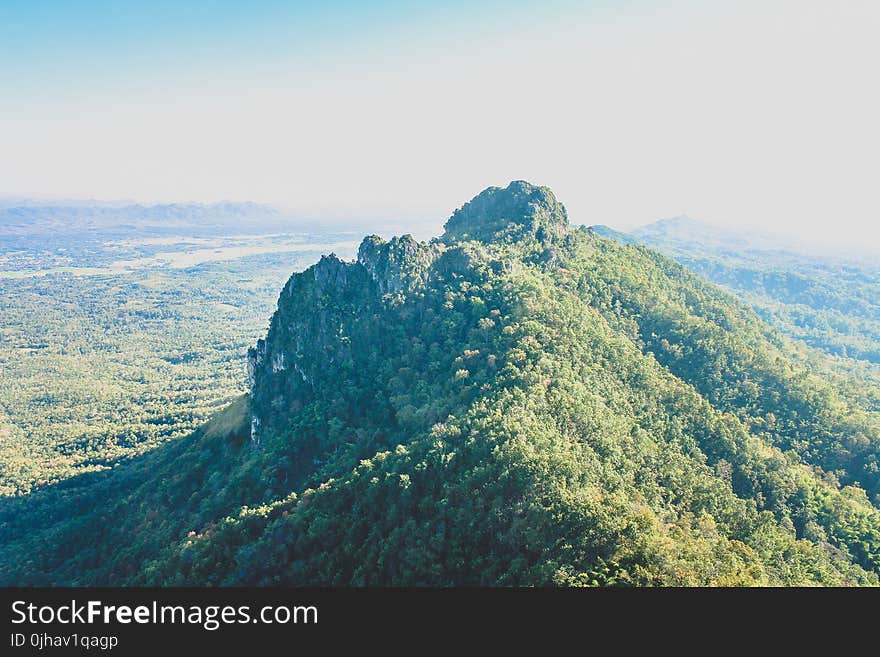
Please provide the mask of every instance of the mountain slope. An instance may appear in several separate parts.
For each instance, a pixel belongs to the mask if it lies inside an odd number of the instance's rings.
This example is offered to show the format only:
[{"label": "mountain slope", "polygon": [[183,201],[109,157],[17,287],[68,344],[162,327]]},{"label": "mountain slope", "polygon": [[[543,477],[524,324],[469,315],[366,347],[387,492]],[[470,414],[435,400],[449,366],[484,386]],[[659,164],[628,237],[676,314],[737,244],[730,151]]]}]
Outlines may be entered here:
[{"label": "mountain slope", "polygon": [[[516,181],[504,189],[490,188],[452,215],[441,238],[424,244],[407,237],[363,240],[356,263],[329,257],[287,282],[267,335],[249,354],[250,397],[189,439],[157,449],[140,462],[118,468],[97,482],[41,492],[0,510],[0,525],[16,538],[0,548],[0,579],[6,582],[202,584],[587,585],[877,584],[880,567],[880,514],[877,509],[880,422],[875,414],[850,403],[800,361],[788,344],[738,301],[651,250],[618,244],[569,225],[564,209],[547,189]],[[105,535],[83,552],[69,548],[85,527]],[[82,508],[96,490],[107,500],[100,513]],[[31,524],[42,514],[44,530]]]},{"label": "mountain slope", "polygon": [[873,372],[875,381],[880,382],[880,291],[880,268],[873,262],[865,258],[796,253],[754,234],[722,229],[684,216],[660,221],[636,229],[628,236],[603,226],[591,227],[596,233],[624,244],[641,243],[672,257],[704,277],[733,291],[756,310],[761,317],[784,332],[829,355],[853,360],[861,371]]}]

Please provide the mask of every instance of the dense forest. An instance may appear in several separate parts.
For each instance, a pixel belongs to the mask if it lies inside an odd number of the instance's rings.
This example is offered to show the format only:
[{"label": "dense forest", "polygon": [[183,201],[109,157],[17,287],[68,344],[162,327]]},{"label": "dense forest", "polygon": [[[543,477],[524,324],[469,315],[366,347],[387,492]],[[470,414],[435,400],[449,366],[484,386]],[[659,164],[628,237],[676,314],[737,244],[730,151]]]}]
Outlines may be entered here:
[{"label": "dense forest", "polygon": [[[56,231],[40,236],[45,224],[0,224],[0,292],[4,298],[0,322],[0,495],[18,495],[84,472],[105,469],[168,440],[186,436],[245,389],[244,352],[266,328],[279,288],[290,274],[318,260],[322,246],[316,240],[350,240],[350,236],[324,232],[318,235],[217,236],[217,225],[188,237],[170,235],[171,225],[158,238],[150,225],[125,230],[116,225],[112,233],[88,232],[82,236]],[[176,257],[197,260],[197,256],[206,260],[169,267],[163,260]],[[355,249],[338,242],[336,248],[353,255]]]},{"label": "dense forest", "polygon": [[622,243],[570,225],[565,209],[548,189],[516,181],[505,188],[488,188],[453,214],[440,237],[424,243],[409,237],[363,239],[355,262],[328,256],[286,281],[266,335],[247,354],[247,392],[189,435],[171,440],[114,467],[81,474],[23,496],[0,498],[0,582],[7,584],[382,585],[877,585],[880,569],[880,420],[868,380],[856,387],[850,375],[798,347],[741,300],[646,246]]}]

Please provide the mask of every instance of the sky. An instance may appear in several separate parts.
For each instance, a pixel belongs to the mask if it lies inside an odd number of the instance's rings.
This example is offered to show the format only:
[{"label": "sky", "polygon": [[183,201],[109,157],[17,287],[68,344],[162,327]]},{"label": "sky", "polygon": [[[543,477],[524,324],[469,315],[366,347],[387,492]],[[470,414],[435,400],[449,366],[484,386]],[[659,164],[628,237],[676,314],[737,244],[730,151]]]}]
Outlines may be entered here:
[{"label": "sky", "polygon": [[441,223],[457,207],[484,188],[522,178],[552,188],[575,223],[602,223],[623,229],[680,214],[727,226],[742,226],[789,239],[880,253],[880,97],[876,70],[880,57],[880,4],[874,0],[821,1],[813,0],[682,0],[427,2],[129,1],[3,0],[0,4],[0,196],[129,199],[142,202],[251,200],[325,218],[377,217]]}]

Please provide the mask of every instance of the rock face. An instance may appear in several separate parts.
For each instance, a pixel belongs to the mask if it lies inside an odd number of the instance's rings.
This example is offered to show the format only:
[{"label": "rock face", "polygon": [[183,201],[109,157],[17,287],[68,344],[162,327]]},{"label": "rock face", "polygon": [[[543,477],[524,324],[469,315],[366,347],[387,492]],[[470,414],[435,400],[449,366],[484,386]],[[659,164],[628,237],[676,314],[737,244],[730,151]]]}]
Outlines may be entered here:
[{"label": "rock face", "polygon": [[358,263],[364,267],[377,285],[381,293],[393,295],[408,292],[423,284],[429,267],[439,251],[438,246],[418,242],[410,235],[392,238],[388,243],[378,236],[372,235],[364,239],[358,250]]},{"label": "rock face", "polygon": [[248,352],[247,366],[254,413],[252,436],[256,443],[259,433],[275,424],[281,425],[319,393],[322,386],[342,386],[366,366],[365,358],[378,358],[387,324],[390,310],[414,294],[419,295],[432,280],[465,277],[481,261],[500,271],[506,263],[488,259],[485,250],[491,244],[511,240],[536,242],[541,248],[568,232],[567,213],[548,188],[514,180],[507,188],[489,187],[452,215],[441,238],[428,242],[418,242],[409,234],[386,241],[373,234],[362,241],[356,262],[345,262],[331,254],[301,273],[294,274],[283,289],[266,338]]},{"label": "rock face", "polygon": [[444,241],[467,240],[494,241],[505,237],[520,238],[532,237],[541,241],[564,233],[568,226],[567,212],[562,204],[558,202],[549,188],[536,186],[524,181],[513,181],[505,188],[489,187],[454,213],[445,225]]},{"label": "rock face", "polygon": [[364,339],[376,333],[368,326],[374,322],[380,301],[380,290],[362,264],[345,262],[333,255],[323,257],[312,267],[291,277],[282,292],[266,338],[248,352],[248,372],[257,427],[272,424],[272,417],[283,418],[301,406],[304,400],[312,395],[321,382],[333,379],[334,372],[353,367],[357,359],[358,335]]}]

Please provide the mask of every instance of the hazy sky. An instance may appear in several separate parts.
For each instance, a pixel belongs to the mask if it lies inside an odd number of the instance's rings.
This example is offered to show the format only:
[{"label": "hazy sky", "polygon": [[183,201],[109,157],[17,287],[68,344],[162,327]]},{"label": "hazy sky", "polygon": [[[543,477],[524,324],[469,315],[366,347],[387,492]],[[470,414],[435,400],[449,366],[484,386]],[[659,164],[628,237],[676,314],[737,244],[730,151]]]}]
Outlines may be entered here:
[{"label": "hazy sky", "polygon": [[880,250],[880,91],[880,3],[875,0],[806,0],[538,2],[252,2],[3,0],[0,4],[0,194],[170,201],[257,200],[300,210],[443,220],[454,208],[486,186],[521,178],[552,187],[576,223],[605,223],[624,228],[681,213],[717,223],[736,224]]}]

